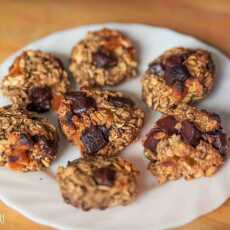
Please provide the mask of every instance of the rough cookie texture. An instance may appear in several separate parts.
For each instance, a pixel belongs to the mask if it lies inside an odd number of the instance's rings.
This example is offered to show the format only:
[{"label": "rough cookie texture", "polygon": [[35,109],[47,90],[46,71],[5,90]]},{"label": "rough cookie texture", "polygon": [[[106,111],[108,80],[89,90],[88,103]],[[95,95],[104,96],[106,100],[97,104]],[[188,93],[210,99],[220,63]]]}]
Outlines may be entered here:
[{"label": "rough cookie texture", "polygon": [[64,133],[70,141],[80,148],[83,156],[101,155],[108,156],[116,155],[128,145],[136,139],[143,125],[144,117],[144,112],[139,108],[137,108],[132,100],[126,97],[120,92],[100,90],[100,89],[85,89],[81,91],[65,93],[64,98],[59,98],[57,104],[57,111],[61,127]]},{"label": "rough cookie texture", "polygon": [[[222,130],[219,117],[217,114],[213,114],[203,111],[196,111],[196,119],[194,120],[189,116],[174,116],[170,115],[164,116],[156,122],[155,126],[146,137],[144,141],[144,154],[150,161],[148,168],[154,176],[156,176],[159,183],[164,183],[170,180],[175,180],[183,177],[188,180],[204,176],[212,176],[223,165],[227,148],[227,142],[226,135]],[[203,119],[206,113],[207,118]]]},{"label": "rough cookie texture", "polygon": [[131,41],[120,32],[116,30],[113,30],[104,28],[98,31],[92,32],[88,32],[86,38],[75,45],[72,51],[71,58],[70,70],[75,78],[77,82],[80,86],[96,86],[115,85],[127,79],[131,78],[135,76],[137,72],[137,65],[136,51]]},{"label": "rough cookie texture", "polygon": [[110,158],[97,157],[93,158],[89,158],[85,159],[81,158],[68,163],[67,167],[59,167],[57,173],[57,179],[59,183],[61,192],[65,202],[86,211],[93,209],[102,209],[100,210],[119,205],[126,205],[135,199],[137,191],[136,177],[139,172],[135,169],[131,163],[121,158]]},{"label": "rough cookie texture", "polygon": [[41,112],[39,113],[46,112],[51,109],[51,103],[53,96],[65,93],[69,87],[69,80],[66,72],[60,60],[52,55],[51,54],[36,50],[29,50],[24,52],[16,58],[12,65],[9,69],[9,74],[3,78],[2,84],[3,94],[9,97],[16,106],[24,107],[30,111]]},{"label": "rough cookie texture", "polygon": [[24,171],[22,172],[31,171],[35,171],[43,169],[49,167],[52,161],[55,159],[57,151],[58,137],[55,127],[49,123],[47,119],[38,117],[37,116],[22,109],[15,108],[11,106],[8,106],[0,108],[0,166],[5,166],[13,170]]},{"label": "rough cookie texture", "polygon": [[149,107],[166,114],[168,110],[181,103],[191,103],[202,99],[210,92],[213,87],[215,76],[215,68],[210,53],[204,50],[198,49],[188,49],[179,47],[170,49],[165,52],[158,58],[151,63],[150,63],[142,81],[142,95],[143,99]]}]

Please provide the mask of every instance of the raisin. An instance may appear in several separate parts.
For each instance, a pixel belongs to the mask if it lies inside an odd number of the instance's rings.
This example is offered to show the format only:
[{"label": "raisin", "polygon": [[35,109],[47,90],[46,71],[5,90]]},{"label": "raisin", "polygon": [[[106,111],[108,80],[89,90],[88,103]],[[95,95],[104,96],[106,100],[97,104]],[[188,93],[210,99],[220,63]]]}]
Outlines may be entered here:
[{"label": "raisin", "polygon": [[81,139],[82,142],[85,147],[86,151],[88,154],[92,154],[97,152],[105,146],[107,145],[108,141],[108,137],[106,133],[105,134],[106,127],[100,126],[96,126],[92,125],[88,128],[86,128],[82,134]]},{"label": "raisin", "polygon": [[41,113],[49,111],[51,107],[52,93],[50,87],[46,87],[46,86],[44,87],[33,87],[29,92],[29,98],[31,102],[31,103],[27,105],[27,109],[30,111]]},{"label": "raisin", "polygon": [[114,97],[110,96],[109,95],[108,100],[113,106],[118,107],[133,107],[134,105],[133,101],[131,99],[124,97],[120,97],[116,96]]},{"label": "raisin", "polygon": [[108,167],[99,168],[94,171],[93,174],[94,179],[98,185],[112,186],[116,178],[116,171],[111,168],[112,167],[106,166]]},{"label": "raisin", "polygon": [[170,135],[175,134],[173,133],[177,133],[177,130],[175,128],[176,123],[176,119],[172,116],[167,116],[165,117],[164,117],[157,121],[156,123],[159,128],[165,131]]},{"label": "raisin", "polygon": [[68,92],[70,93],[66,93],[65,96],[66,99],[71,101],[72,102],[71,106],[72,112],[76,115],[80,116],[81,114],[85,112],[91,108],[96,108],[96,102],[92,97],[88,96],[83,92]]},{"label": "raisin", "polygon": [[183,138],[186,142],[195,147],[196,146],[199,144],[201,138],[201,134],[199,130],[196,128],[194,124],[189,121],[186,120],[182,122],[182,127],[180,131]]},{"label": "raisin", "polygon": [[173,85],[176,81],[180,81],[183,82],[189,77],[189,73],[186,67],[182,65],[177,65],[172,67],[166,68],[166,69],[164,77],[164,81],[165,80],[167,85]]},{"label": "raisin", "polygon": [[168,57],[165,61],[165,65],[169,67],[173,67],[178,65],[182,65],[184,60],[183,56],[181,55],[172,55]]},{"label": "raisin", "polygon": [[160,63],[151,63],[148,68],[148,73],[153,74],[159,76],[163,76],[164,72],[164,69],[162,64]]},{"label": "raisin", "polygon": [[98,68],[111,68],[117,65],[117,59],[112,53],[104,51],[99,49],[97,52],[93,53],[92,58],[94,65]]}]

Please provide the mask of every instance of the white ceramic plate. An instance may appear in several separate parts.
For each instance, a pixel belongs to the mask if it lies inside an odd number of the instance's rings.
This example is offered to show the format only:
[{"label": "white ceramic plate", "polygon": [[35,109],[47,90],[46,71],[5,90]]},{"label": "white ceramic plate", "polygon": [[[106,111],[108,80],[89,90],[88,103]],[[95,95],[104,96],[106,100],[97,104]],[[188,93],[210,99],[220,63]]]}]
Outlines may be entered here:
[{"label": "white ceramic plate", "polygon": [[[95,230],[149,230],[170,228],[184,224],[198,217],[219,207],[230,195],[230,161],[213,177],[199,179],[189,182],[181,180],[159,186],[154,179],[146,169],[147,161],[144,157],[140,140],[129,146],[122,155],[134,163],[142,171],[139,180],[139,195],[137,200],[128,206],[114,208],[103,211],[96,211],[84,212],[68,205],[63,202],[54,176],[58,165],[66,165],[67,161],[79,157],[79,151],[70,144],[62,137],[58,159],[48,172],[24,173],[16,173],[0,167],[0,199],[8,205],[34,221],[60,229]],[[151,111],[140,100],[141,90],[140,77],[150,61],[169,48],[177,46],[182,46],[194,48],[203,48],[212,52],[217,68],[218,77],[214,91],[200,106],[221,114],[224,121],[224,126],[229,133],[230,129],[230,107],[229,102],[230,80],[230,67],[228,58],[217,50],[191,37],[166,29],[136,24],[105,24],[103,25],[91,25],[56,33],[28,45],[25,49],[39,49],[51,52],[58,56],[67,64],[71,49],[76,42],[83,38],[87,31],[99,29],[104,26],[121,30],[134,40],[138,49],[140,61],[140,76],[121,85],[117,88],[131,95],[146,112],[146,121],[141,136],[143,137],[152,126],[159,114]],[[0,67],[0,76],[4,76],[13,60],[21,51],[8,58]],[[6,98],[0,97],[0,106],[9,103]],[[50,114],[51,120],[56,121],[55,115]]]}]

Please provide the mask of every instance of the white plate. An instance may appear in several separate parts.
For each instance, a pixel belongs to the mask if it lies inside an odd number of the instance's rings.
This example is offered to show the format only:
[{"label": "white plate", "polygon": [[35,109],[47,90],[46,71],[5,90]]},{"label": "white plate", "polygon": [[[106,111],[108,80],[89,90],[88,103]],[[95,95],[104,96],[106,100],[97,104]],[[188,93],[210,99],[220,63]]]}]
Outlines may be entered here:
[{"label": "white plate", "polygon": [[[0,199],[8,205],[34,221],[60,229],[95,230],[146,230],[170,228],[184,224],[201,215],[216,209],[230,196],[230,161],[213,177],[199,179],[189,182],[182,180],[169,183],[159,186],[154,179],[146,169],[147,161],[144,157],[141,140],[131,145],[124,151],[123,156],[134,162],[141,171],[141,175],[139,179],[139,195],[137,200],[128,206],[114,208],[103,211],[96,211],[84,212],[68,205],[63,202],[56,182],[54,177],[56,169],[59,165],[66,165],[67,161],[79,157],[79,151],[62,138],[60,153],[58,159],[48,172],[26,173],[15,173],[3,168],[0,169]],[[124,32],[134,40],[139,51],[140,63],[140,75],[146,68],[148,63],[168,48],[179,46],[195,48],[203,48],[212,52],[217,68],[218,77],[215,89],[211,95],[201,104],[204,107],[221,114],[227,131],[230,132],[230,107],[229,102],[230,80],[230,67],[228,58],[215,49],[191,37],[166,29],[136,24],[106,24],[102,25],[91,25],[56,33],[31,44],[23,49],[39,49],[57,54],[67,64],[71,49],[76,42],[83,38],[86,32],[104,27],[116,28]],[[140,100],[141,91],[140,76],[117,87],[117,88],[131,95],[146,112],[146,121],[141,137],[152,127],[154,121],[160,114],[148,110]],[[0,77],[4,75],[18,52],[5,61],[0,67]],[[8,103],[7,99],[0,97],[0,104],[4,105]],[[49,115],[54,123],[56,119],[54,115]]]}]

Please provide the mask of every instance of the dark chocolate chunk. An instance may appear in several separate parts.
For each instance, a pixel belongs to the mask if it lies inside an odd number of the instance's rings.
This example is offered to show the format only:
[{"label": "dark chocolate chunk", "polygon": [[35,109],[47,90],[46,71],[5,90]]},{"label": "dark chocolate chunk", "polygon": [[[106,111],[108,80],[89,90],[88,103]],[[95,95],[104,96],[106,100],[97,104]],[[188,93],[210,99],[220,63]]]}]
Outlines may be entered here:
[{"label": "dark chocolate chunk", "polygon": [[157,121],[156,123],[158,127],[166,132],[170,135],[175,134],[173,133],[177,133],[177,130],[175,128],[176,123],[176,119],[172,116],[167,116],[165,117],[164,117]]},{"label": "dark chocolate chunk", "polygon": [[31,103],[27,105],[27,109],[30,111],[34,111],[40,113],[46,112],[50,110],[51,106],[52,94],[50,87],[43,86],[45,87],[33,87],[29,92],[29,98],[31,102]]},{"label": "dark chocolate chunk", "polygon": [[110,167],[108,165],[107,167],[101,168],[96,169],[93,173],[93,177],[97,184],[99,185],[112,186],[116,178],[116,171]]},{"label": "dark chocolate chunk", "polygon": [[144,143],[144,147],[152,151],[153,152],[157,151],[156,150],[157,145],[160,140],[161,139],[157,139],[154,137],[157,133],[162,132],[162,130],[158,128],[153,128],[147,136],[147,138]]},{"label": "dark chocolate chunk", "polygon": [[164,80],[165,80],[167,85],[173,85],[176,81],[180,81],[183,82],[189,77],[189,73],[187,69],[184,65],[178,65],[171,67],[167,67],[165,71]]},{"label": "dark chocolate chunk", "polygon": [[221,131],[223,130],[215,130],[217,131],[205,133],[203,136],[203,138],[213,145],[213,147],[217,149],[220,153],[223,157],[224,156],[226,155],[227,147],[227,143],[226,134]]},{"label": "dark chocolate chunk", "polygon": [[94,65],[99,68],[111,68],[117,65],[117,58],[112,53],[99,49],[97,52],[93,53],[92,58]]},{"label": "dark chocolate chunk", "polygon": [[79,116],[83,113],[90,109],[91,108],[96,108],[96,102],[92,97],[88,96],[83,92],[68,92],[70,93],[66,93],[65,96],[66,99],[71,101],[72,103],[71,108],[73,113]]},{"label": "dark chocolate chunk", "polygon": [[165,61],[165,65],[168,67],[173,67],[178,65],[182,65],[184,60],[184,56],[180,55],[172,55],[168,57]]},{"label": "dark chocolate chunk", "polygon": [[125,97],[119,97],[115,96],[115,97],[110,96],[109,95],[108,100],[113,106],[118,107],[132,107],[134,106],[134,102],[130,99]]},{"label": "dark chocolate chunk", "polygon": [[148,73],[149,73],[159,76],[163,76],[164,72],[164,69],[162,64],[160,63],[151,63],[148,68]]},{"label": "dark chocolate chunk", "polygon": [[104,126],[97,126],[91,125],[90,127],[85,129],[83,133],[82,132],[81,140],[85,147],[86,151],[86,153],[91,154],[98,152],[101,149],[108,143],[108,138],[106,134],[105,133],[106,128],[101,128]]},{"label": "dark chocolate chunk", "polygon": [[199,144],[201,138],[201,134],[200,132],[195,126],[192,122],[186,120],[182,122],[182,127],[180,131],[183,138],[186,142],[195,147],[196,146]]}]

